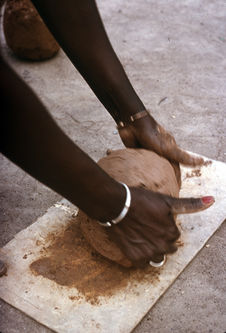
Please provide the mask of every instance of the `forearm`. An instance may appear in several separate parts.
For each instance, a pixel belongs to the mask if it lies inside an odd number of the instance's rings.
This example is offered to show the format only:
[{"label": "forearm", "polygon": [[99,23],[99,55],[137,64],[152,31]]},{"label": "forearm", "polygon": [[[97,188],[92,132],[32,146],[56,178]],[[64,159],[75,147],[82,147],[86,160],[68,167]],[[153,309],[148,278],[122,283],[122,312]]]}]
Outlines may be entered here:
[{"label": "forearm", "polygon": [[144,109],[146,109],[134,90],[123,68],[110,43],[106,33],[94,0],[85,0],[83,1],[69,0],[63,2],[51,0],[32,0],[48,27],[60,45],[90,86],[99,99],[110,113],[116,121],[123,120],[127,120],[129,116]]},{"label": "forearm", "polygon": [[37,97],[15,73],[5,64],[1,61],[0,66],[0,75],[1,79],[0,86],[3,108],[1,112],[1,151],[10,159],[34,177],[60,194],[78,206],[93,218],[103,220],[116,217],[122,208],[125,194],[121,186],[110,177],[93,161],[70,140],[56,124]]}]

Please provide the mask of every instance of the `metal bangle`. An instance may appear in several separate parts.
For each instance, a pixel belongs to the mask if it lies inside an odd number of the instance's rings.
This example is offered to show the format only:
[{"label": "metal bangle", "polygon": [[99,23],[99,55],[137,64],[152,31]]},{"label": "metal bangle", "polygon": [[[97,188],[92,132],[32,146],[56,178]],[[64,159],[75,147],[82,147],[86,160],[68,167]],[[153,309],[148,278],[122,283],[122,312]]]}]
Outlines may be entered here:
[{"label": "metal bangle", "polygon": [[164,257],[162,261],[157,263],[153,261],[150,260],[149,263],[152,267],[156,267],[157,268],[161,267],[165,264],[166,260],[166,255],[164,255]]},{"label": "metal bangle", "polygon": [[105,227],[110,227],[113,225],[111,224],[116,224],[120,222],[126,215],[127,214],[130,207],[131,201],[131,194],[129,189],[127,185],[121,182],[120,182],[124,187],[126,190],[126,199],[125,204],[121,212],[118,216],[118,217],[112,220],[105,223],[100,222],[98,221],[99,224]]},{"label": "metal bangle", "polygon": [[145,110],[138,112],[130,116],[129,121],[128,123],[122,122],[124,121],[119,121],[117,124],[117,129],[123,128],[129,123],[133,123],[134,121],[144,117],[148,115],[150,113],[146,110]]}]

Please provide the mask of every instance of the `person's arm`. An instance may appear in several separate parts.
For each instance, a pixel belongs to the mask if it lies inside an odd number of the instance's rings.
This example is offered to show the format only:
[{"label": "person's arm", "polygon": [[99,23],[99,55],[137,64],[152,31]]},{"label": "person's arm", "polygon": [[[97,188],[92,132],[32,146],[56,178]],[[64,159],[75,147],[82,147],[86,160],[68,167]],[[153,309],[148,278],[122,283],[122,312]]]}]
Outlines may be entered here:
[{"label": "person's arm", "polygon": [[197,165],[203,163],[203,159],[196,157],[190,155],[178,147],[173,137],[160,126],[157,123],[151,115],[149,115],[132,123],[130,121],[130,116],[146,109],[144,105],[132,86],[119,60],[112,47],[105,30],[95,2],[94,0],[69,0],[65,1],[43,0],[31,0],[37,9],[48,27],[58,42],[70,59],[74,65],[85,79],[93,91],[117,123],[123,121],[127,126],[118,130],[122,140],[126,147],[143,148],[152,150],[172,161],[190,165]]},{"label": "person's arm", "polygon": [[[32,91],[0,58],[1,123],[0,131],[1,135],[0,146],[1,152],[31,175],[69,200],[83,210],[86,214],[95,219],[104,222],[111,220],[118,216],[124,206],[126,194],[124,187],[109,176],[68,138],[53,120],[43,105]],[[176,250],[174,242],[180,236],[173,215],[175,213],[188,213],[208,208],[215,200],[211,197],[200,199],[177,199],[142,189],[130,188],[132,200],[130,208],[123,221],[109,229],[110,235],[126,255],[135,265],[139,266],[151,260],[160,261],[163,254],[171,253]]]},{"label": "person's arm", "polygon": [[78,206],[93,218],[105,221],[107,219],[116,217],[122,208],[125,198],[125,194],[122,185],[118,183],[107,175],[95,162],[75,145],[65,134],[54,121],[43,105],[34,93],[4,61],[0,61],[0,71],[1,111],[1,139],[0,146],[2,153],[34,177],[60,194]]},{"label": "person's arm", "polygon": [[64,2],[51,0],[32,0],[33,3],[49,29],[71,61],[87,82],[93,91],[109,112],[116,121],[125,120],[132,114],[145,109],[145,107],[135,92],[119,60],[112,47],[105,30],[99,13],[96,4],[94,0],[68,0]]}]

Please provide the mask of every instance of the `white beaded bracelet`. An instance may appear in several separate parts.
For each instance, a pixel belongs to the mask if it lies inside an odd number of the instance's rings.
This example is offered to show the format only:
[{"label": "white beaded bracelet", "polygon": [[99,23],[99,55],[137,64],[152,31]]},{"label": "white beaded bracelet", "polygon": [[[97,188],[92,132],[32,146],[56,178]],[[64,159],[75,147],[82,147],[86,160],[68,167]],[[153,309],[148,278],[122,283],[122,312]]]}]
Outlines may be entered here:
[{"label": "white beaded bracelet", "polygon": [[118,217],[112,220],[105,223],[100,222],[98,221],[99,224],[105,227],[111,227],[113,222],[113,224],[115,224],[119,223],[126,215],[127,214],[130,207],[131,201],[131,194],[129,189],[127,185],[121,182],[120,183],[125,187],[126,191],[126,199],[124,207]]}]

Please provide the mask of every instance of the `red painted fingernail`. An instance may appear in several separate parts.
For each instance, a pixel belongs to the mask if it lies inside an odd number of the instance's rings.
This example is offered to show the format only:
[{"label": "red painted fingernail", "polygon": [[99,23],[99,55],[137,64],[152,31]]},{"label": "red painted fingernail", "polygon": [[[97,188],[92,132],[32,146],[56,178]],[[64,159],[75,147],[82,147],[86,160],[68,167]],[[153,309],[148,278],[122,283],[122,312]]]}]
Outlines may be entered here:
[{"label": "red painted fingernail", "polygon": [[207,196],[205,197],[204,197],[201,199],[202,201],[205,205],[210,204],[210,203],[215,201],[213,196]]}]

